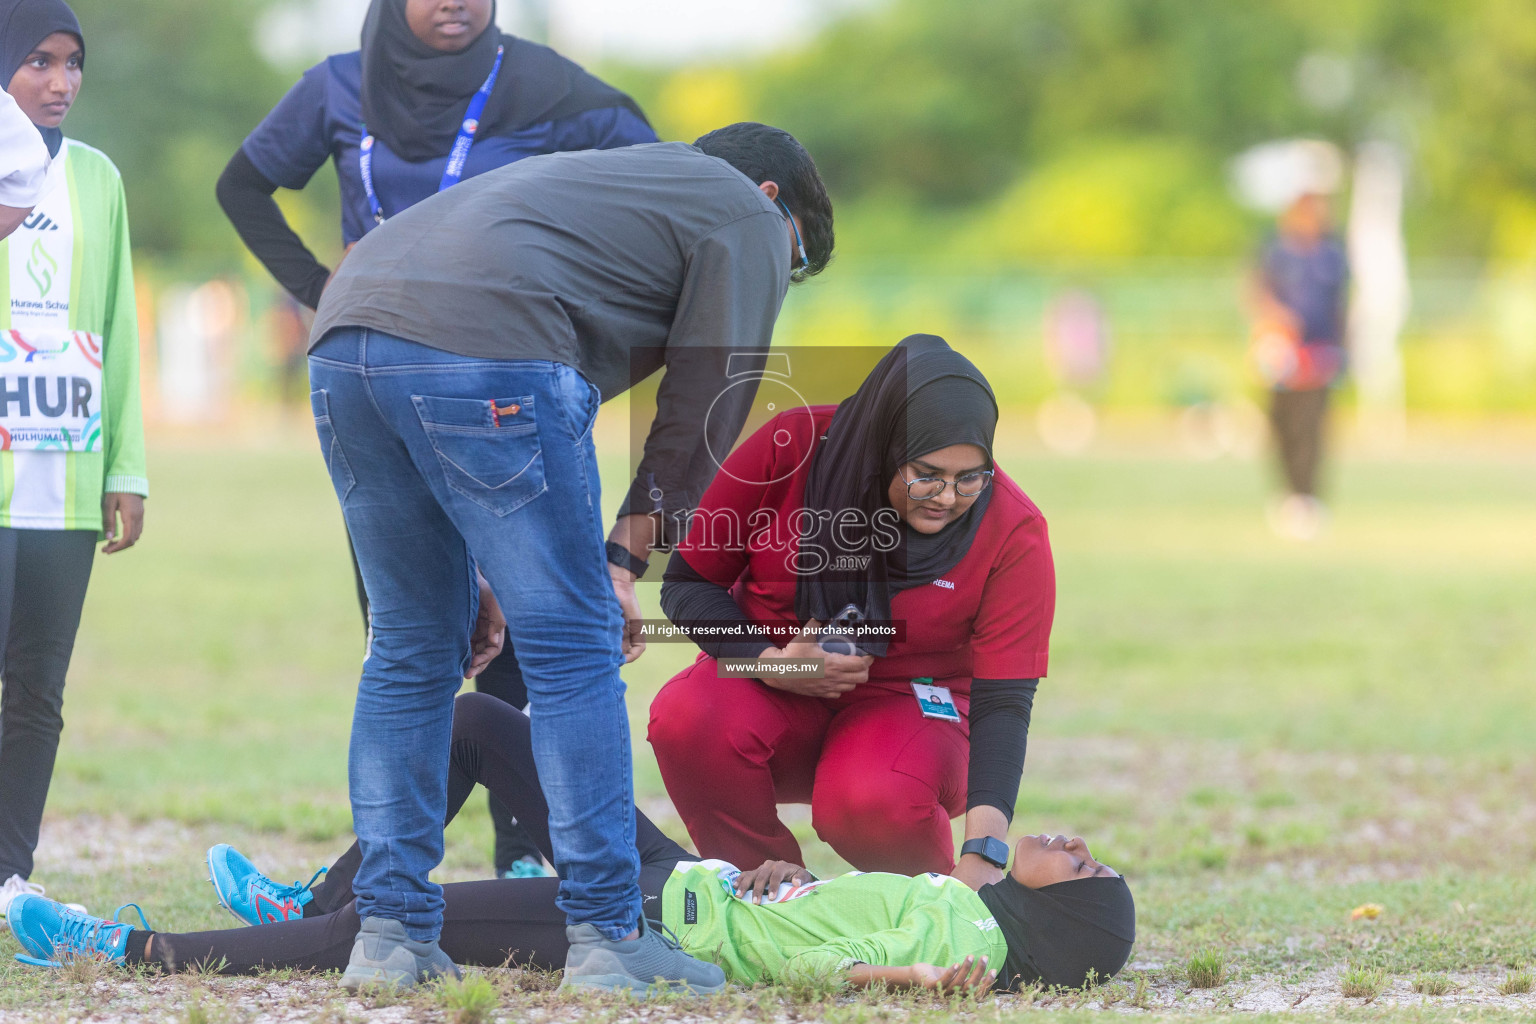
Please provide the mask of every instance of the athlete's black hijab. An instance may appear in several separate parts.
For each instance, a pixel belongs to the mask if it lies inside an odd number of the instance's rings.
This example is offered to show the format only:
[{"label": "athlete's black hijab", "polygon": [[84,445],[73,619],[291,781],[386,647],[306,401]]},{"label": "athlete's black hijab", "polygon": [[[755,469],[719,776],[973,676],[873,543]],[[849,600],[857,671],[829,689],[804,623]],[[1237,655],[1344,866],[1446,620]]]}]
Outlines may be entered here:
[{"label": "athlete's black hijab", "polygon": [[492,71],[498,46],[506,47],[501,71],[480,121],[479,138],[510,132],[541,122],[570,116],[589,110],[622,106],[644,118],[635,101],[548,48],[501,32],[496,26],[494,2],[491,23],[467,48],[454,54],[437,51],[420,40],[410,29],[405,12],[407,0],[372,0],[362,31],[362,111],[365,127],[401,158],[415,162],[449,154],[471,99]]},{"label": "athlete's black hijab", "polygon": [[1007,940],[1008,954],[994,987],[1007,992],[1032,984],[1080,988],[1088,984],[1090,972],[1095,983],[1103,983],[1116,974],[1128,960],[1135,938],[1135,908],[1132,893],[1122,877],[1083,877],[1031,890],[1007,874],[1000,882],[982,887],[978,893]]},{"label": "athlete's black hijab", "polygon": [[[64,0],[0,0],[0,76],[0,87],[6,87],[29,55],[44,39],[56,32],[68,32],[80,40],[83,68],[84,39],[78,19]],[[52,155],[57,156],[63,137],[61,129],[37,126]]]},{"label": "athlete's black hijab", "polygon": [[[858,510],[863,525],[873,522],[876,513],[891,517],[887,490],[899,466],[951,444],[974,444],[986,452],[986,468],[992,468],[992,446],[999,411],[989,384],[975,366],[936,335],[911,335],[896,346],[879,362],[854,395],[840,404],[809,466],[804,506],[818,515],[806,516],[801,553],[818,549],[834,557],[840,553],[871,556],[866,570],[833,569],[798,574],[795,608],[801,623],[812,619],[825,623],[849,604],[857,605],[869,622],[889,622],[892,597],[902,590],[930,583],[953,568],[969,549],[988,506],[994,488],[985,489],[964,515],[935,534],[923,534],[891,518],[885,532],[901,537],[894,550],[879,550],[890,545],[871,543],[856,551],[846,549],[853,531],[832,522],[844,510]],[[884,655],[885,643],[861,639],[859,646],[869,654]],[[877,539],[881,531],[865,528],[866,541]]]}]

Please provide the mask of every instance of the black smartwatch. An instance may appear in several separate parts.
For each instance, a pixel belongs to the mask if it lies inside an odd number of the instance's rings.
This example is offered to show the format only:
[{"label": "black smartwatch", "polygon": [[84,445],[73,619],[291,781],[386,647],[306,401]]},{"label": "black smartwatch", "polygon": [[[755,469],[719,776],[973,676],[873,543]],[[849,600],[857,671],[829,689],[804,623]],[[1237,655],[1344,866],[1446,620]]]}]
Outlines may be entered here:
[{"label": "black smartwatch", "polygon": [[643,577],[648,568],[648,562],[637,557],[625,547],[617,542],[609,541],[605,547],[607,561],[635,573],[637,579]]},{"label": "black smartwatch", "polygon": [[961,847],[961,856],[968,854],[977,854],[988,862],[1001,869],[1006,869],[1010,850],[1007,843],[994,837],[984,837],[966,840]]}]

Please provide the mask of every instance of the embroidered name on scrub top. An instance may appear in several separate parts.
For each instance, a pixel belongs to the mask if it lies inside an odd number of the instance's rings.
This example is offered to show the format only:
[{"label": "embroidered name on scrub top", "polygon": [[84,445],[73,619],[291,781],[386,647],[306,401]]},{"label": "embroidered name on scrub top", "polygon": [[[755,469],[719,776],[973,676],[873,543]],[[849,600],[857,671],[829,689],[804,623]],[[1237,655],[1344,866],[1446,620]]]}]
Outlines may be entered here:
[{"label": "embroidered name on scrub top", "polygon": [[[61,179],[9,241],[10,329],[0,333],[0,448],[22,454],[101,450],[102,336],[69,329],[75,231],[70,187]],[[67,159],[67,145],[56,159],[60,164]],[[27,466],[17,465],[18,478]]]}]

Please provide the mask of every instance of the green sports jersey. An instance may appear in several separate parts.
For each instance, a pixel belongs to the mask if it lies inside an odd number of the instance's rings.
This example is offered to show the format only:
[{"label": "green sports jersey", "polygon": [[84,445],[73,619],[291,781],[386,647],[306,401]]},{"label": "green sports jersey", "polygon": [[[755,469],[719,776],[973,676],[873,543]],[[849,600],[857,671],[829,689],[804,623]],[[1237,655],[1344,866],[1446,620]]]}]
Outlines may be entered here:
[{"label": "green sports jersey", "polygon": [[139,391],[139,338],[125,198],[119,172],[104,153],[67,139],[54,160],[63,165],[62,179],[9,239],[0,242],[0,527],[101,530],[103,491],[148,495]]},{"label": "green sports jersey", "polygon": [[858,962],[882,966],[907,966],[919,963],[951,965],[971,955],[988,957],[991,964],[1001,968],[1008,949],[998,925],[977,894],[956,878],[931,873],[916,876],[855,872],[785,890],[775,902],[758,905],[737,898],[732,889],[739,870],[723,861],[681,862],[663,890],[663,921],[680,937],[685,951],[721,966],[731,980],[743,983],[783,980],[785,972],[823,974],[841,971]]}]

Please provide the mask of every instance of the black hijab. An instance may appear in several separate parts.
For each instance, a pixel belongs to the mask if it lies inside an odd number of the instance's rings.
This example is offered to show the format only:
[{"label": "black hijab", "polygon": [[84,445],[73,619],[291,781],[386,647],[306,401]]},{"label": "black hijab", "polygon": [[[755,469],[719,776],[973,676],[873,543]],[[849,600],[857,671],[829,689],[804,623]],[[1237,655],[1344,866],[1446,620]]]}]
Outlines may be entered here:
[{"label": "black hijab", "polygon": [[465,49],[454,54],[435,50],[413,35],[405,15],[406,0],[372,0],[362,31],[361,111],[367,129],[404,160],[419,161],[448,155],[471,100],[492,71],[498,46],[506,47],[501,71],[480,121],[480,139],[594,109],[623,106],[645,119],[635,101],[548,48],[504,33],[495,26],[495,3],[490,26]]},{"label": "black hijab", "polygon": [[1075,879],[1031,890],[1007,874],[1000,882],[982,887],[978,894],[997,922],[1008,944],[1008,955],[994,987],[1005,992],[1039,982],[1045,986],[1085,987],[1092,971],[1094,983],[1103,983],[1116,974],[1128,960],[1135,938],[1135,906],[1129,887],[1121,877],[1094,877]]},{"label": "black hijab", "polygon": [[[9,83],[26,59],[44,39],[56,32],[69,32],[81,41],[82,65],[84,49],[83,32],[73,11],[64,0],[0,0],[0,74],[4,74],[0,85],[8,88]],[[57,156],[63,137],[61,129],[37,126],[52,156]]]},{"label": "black hijab", "polygon": [[[954,444],[973,444],[985,451],[987,468],[992,468],[992,446],[999,411],[989,385],[972,363],[935,335],[909,335],[879,362],[854,395],[840,404],[809,466],[804,505],[817,515],[806,517],[801,552],[820,550],[834,557],[840,553],[871,556],[866,570],[826,569],[798,574],[795,609],[801,622],[813,619],[826,623],[849,604],[857,605],[870,622],[890,621],[892,597],[902,590],[930,583],[954,567],[970,548],[994,489],[985,489],[964,515],[935,534],[923,534],[889,517],[885,530],[865,528],[865,542],[876,542],[883,533],[901,538],[893,550],[880,550],[889,544],[867,543],[861,550],[849,550],[849,538],[859,531],[832,525],[843,510],[858,510],[862,524],[872,523],[876,514],[891,517],[887,490],[898,468],[910,460]],[[886,644],[861,639],[859,646],[869,654],[884,655]]]}]

